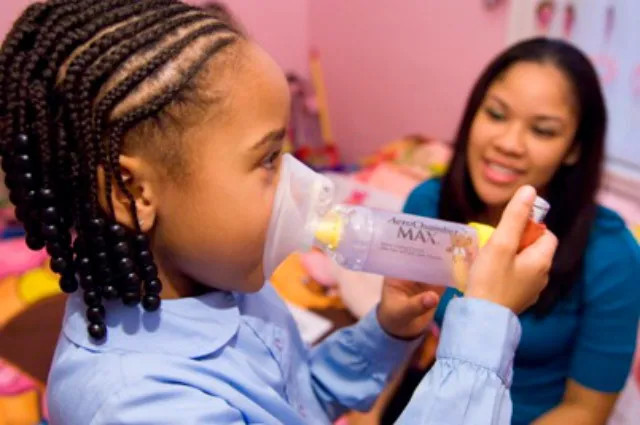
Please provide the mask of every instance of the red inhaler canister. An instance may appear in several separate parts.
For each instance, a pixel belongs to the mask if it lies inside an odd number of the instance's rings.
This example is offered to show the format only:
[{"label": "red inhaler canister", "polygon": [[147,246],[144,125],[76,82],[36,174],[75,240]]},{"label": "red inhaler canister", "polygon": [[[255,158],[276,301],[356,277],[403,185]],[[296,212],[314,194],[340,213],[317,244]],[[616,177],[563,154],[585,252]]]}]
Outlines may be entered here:
[{"label": "red inhaler canister", "polygon": [[[546,226],[543,222],[550,208],[550,205],[547,201],[540,197],[536,197],[529,219],[524,231],[518,248],[518,253],[535,242],[538,238],[542,236],[546,230]],[[474,222],[468,224],[477,231],[479,247],[481,248],[488,242],[495,228],[489,225]]]},{"label": "red inhaler canister", "polygon": [[546,226],[543,222],[550,208],[550,205],[547,201],[540,197],[536,197],[531,213],[530,218],[526,226],[518,249],[518,253],[532,244],[546,232]]}]

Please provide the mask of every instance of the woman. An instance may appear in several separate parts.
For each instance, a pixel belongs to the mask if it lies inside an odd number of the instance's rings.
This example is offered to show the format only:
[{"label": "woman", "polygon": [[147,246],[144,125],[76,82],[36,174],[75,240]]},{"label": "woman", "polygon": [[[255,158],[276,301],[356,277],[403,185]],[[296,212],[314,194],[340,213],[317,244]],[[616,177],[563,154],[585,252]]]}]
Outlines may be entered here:
[{"label": "woman", "polygon": [[[442,180],[430,180],[419,186],[410,196],[405,207],[406,212],[461,222],[478,221],[496,225],[509,198],[520,185],[532,184],[553,206],[545,223],[560,238],[549,284],[535,305],[520,316],[524,334],[514,361],[514,379],[511,391],[514,405],[513,424],[604,424],[628,375],[634,349],[640,306],[640,249],[617,213],[595,204],[603,163],[606,114],[602,92],[594,68],[581,52],[564,42],[539,38],[517,44],[496,58],[483,73],[473,89],[456,138],[455,151],[449,171]],[[444,294],[435,319],[441,321],[448,304],[457,291],[450,289]]]}]

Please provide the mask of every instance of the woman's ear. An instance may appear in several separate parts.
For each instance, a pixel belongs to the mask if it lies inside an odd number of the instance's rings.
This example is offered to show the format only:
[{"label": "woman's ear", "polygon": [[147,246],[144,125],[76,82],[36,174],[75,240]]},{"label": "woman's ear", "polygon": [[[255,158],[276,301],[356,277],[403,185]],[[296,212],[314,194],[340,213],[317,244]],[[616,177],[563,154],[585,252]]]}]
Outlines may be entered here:
[{"label": "woman's ear", "polygon": [[[135,229],[134,219],[131,208],[131,201],[135,204],[139,226],[142,231],[146,233],[152,228],[155,222],[157,211],[156,207],[158,202],[155,190],[153,169],[141,158],[122,155],[119,158],[121,179],[121,184],[112,176],[110,197],[117,222],[131,229]],[[106,175],[102,166],[98,171],[98,180],[100,196],[100,204],[105,211],[109,211],[109,205],[107,201],[106,184]]]},{"label": "woman's ear", "polygon": [[581,147],[580,143],[574,143],[574,144],[570,149],[563,160],[563,165],[570,166],[575,165],[578,161],[580,159],[581,151]]}]

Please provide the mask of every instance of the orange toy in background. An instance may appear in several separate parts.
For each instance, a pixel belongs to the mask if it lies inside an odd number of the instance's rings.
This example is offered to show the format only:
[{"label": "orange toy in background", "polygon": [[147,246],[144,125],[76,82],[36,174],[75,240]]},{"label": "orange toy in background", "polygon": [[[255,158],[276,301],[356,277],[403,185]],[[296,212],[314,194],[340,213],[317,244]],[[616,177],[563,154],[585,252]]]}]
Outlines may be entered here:
[{"label": "orange toy in background", "polygon": [[313,276],[313,270],[318,270],[318,268],[310,267],[311,274],[306,263],[310,260],[304,257],[315,254],[307,253],[303,254],[297,253],[289,256],[276,270],[271,279],[272,284],[276,290],[285,300],[302,308],[320,310],[331,308],[335,308],[342,309],[344,306],[337,292],[333,287],[332,283],[323,276]]},{"label": "orange toy in background", "polygon": [[[16,366],[15,352],[20,352],[24,359],[31,360],[42,357],[41,354],[50,352],[52,347],[40,347],[41,342],[38,338],[38,334],[34,334],[31,346],[14,346],[13,331],[6,331],[12,324],[17,321],[39,302],[60,294],[57,276],[49,270],[48,261],[44,252],[31,252],[20,238],[0,241],[0,254],[2,258],[0,266],[0,275],[4,276],[0,280],[0,425],[35,425],[46,419],[44,382],[27,375]],[[13,358],[13,365],[5,357],[9,352]],[[47,328],[49,324],[42,323],[37,327],[41,329]],[[20,335],[20,340],[31,337],[28,335]],[[51,361],[46,354],[45,363]],[[39,368],[45,370],[49,365]]]}]

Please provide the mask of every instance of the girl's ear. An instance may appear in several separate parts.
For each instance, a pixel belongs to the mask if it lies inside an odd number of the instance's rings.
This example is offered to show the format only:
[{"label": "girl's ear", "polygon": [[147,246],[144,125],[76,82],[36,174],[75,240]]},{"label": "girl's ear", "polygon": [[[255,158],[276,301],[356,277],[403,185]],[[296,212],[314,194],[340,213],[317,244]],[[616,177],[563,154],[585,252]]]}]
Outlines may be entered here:
[{"label": "girl's ear", "polygon": [[581,147],[580,143],[574,143],[573,147],[569,150],[564,159],[562,163],[567,166],[571,166],[576,164],[580,158],[581,152]]},{"label": "girl's ear", "polygon": [[[135,229],[134,219],[131,208],[131,202],[135,203],[139,227],[145,233],[153,228],[156,218],[158,201],[153,184],[153,170],[145,161],[138,157],[121,155],[119,159],[122,183],[118,184],[116,179],[112,177],[111,188],[111,199],[116,221],[131,229]],[[102,166],[98,171],[98,180],[101,206],[105,211],[109,210],[106,191],[106,175]]]}]

